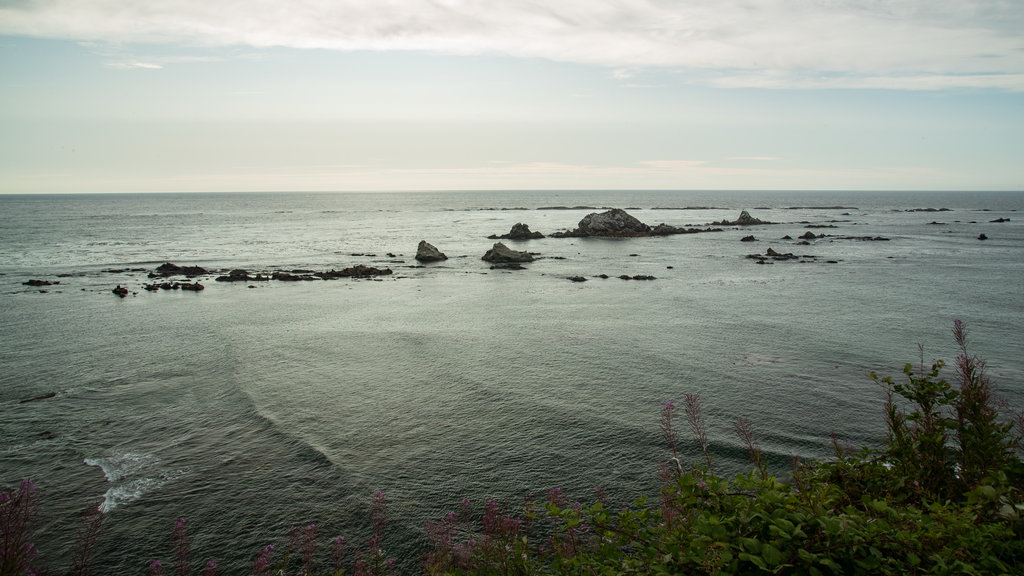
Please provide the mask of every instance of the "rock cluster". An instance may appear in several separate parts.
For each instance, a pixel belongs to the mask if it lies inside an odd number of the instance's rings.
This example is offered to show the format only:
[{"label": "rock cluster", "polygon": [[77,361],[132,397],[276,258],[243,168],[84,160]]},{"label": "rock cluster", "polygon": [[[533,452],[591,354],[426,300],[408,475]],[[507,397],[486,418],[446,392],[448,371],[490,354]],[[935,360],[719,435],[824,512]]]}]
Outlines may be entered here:
[{"label": "rock cluster", "polygon": [[531,231],[528,225],[523,223],[515,223],[512,227],[509,233],[498,236],[499,235],[491,235],[487,237],[490,239],[501,239],[520,240],[541,239],[545,237],[542,233],[535,231]]},{"label": "rock cluster", "polygon": [[658,236],[704,232],[721,231],[720,229],[681,228],[662,223],[654,227],[649,226],[621,209],[614,208],[604,212],[589,214],[583,218],[575,229],[567,232],[557,232],[549,235],[556,238],[579,237],[605,237],[620,238]]}]

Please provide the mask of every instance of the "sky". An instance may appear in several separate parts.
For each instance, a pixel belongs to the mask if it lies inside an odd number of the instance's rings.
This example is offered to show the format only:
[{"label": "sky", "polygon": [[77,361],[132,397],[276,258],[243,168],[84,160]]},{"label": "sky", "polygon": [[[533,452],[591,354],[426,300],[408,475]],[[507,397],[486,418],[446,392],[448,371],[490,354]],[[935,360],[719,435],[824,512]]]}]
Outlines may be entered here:
[{"label": "sky", "polygon": [[1018,0],[219,0],[0,0],[0,193],[288,191],[359,191],[540,189],[1024,190],[1024,2]]}]

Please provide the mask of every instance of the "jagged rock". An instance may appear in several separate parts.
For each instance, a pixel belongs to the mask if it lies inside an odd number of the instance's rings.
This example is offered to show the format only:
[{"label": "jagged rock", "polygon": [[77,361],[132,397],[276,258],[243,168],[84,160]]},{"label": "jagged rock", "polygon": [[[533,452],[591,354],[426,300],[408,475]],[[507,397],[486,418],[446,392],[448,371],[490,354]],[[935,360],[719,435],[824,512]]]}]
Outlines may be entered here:
[{"label": "jagged rock", "polygon": [[197,276],[209,274],[207,270],[199,266],[180,266],[168,262],[156,268],[155,271],[149,274],[150,278],[175,276],[173,275]]},{"label": "jagged rock", "polygon": [[112,288],[112,293],[122,298],[126,297],[128,293],[128,289],[118,284],[113,290]]},{"label": "jagged rock", "polygon": [[752,235],[747,235],[749,236],[745,236],[739,241],[744,242],[755,242],[756,238]]},{"label": "jagged rock", "polygon": [[545,237],[541,232],[532,232],[527,224],[521,223],[515,223],[512,227],[509,233],[500,236],[492,235],[487,238],[492,239],[503,239],[518,240],[541,239]]},{"label": "jagged rock", "polygon": [[982,233],[980,233],[977,239],[980,240],[987,240],[988,238],[986,234]]},{"label": "jagged rock", "polygon": [[60,284],[60,281],[50,282],[52,281],[33,279],[31,279],[21,284],[33,287],[52,286],[50,285]]},{"label": "jagged rock", "polygon": [[816,239],[820,237],[823,237],[823,235],[819,236],[810,231],[806,231],[802,236],[797,237],[804,240],[809,240]]},{"label": "jagged rock", "polygon": [[990,223],[1000,223],[1011,222],[1010,218],[1001,218],[1003,217],[994,220],[991,220]]},{"label": "jagged rock", "polygon": [[417,261],[424,262],[431,262],[447,260],[447,256],[436,248],[436,247],[425,241],[421,240],[418,246],[415,258]]},{"label": "jagged rock", "polygon": [[760,220],[751,216],[746,210],[742,210],[738,218],[734,221],[722,220],[721,222],[717,222],[714,224],[733,226],[745,226],[765,224],[771,224],[771,222]]},{"label": "jagged rock", "polygon": [[496,242],[491,249],[486,252],[482,259],[493,263],[530,262],[534,260],[533,256],[529,253],[524,251],[516,251],[509,248],[500,242]]},{"label": "jagged rock", "polygon": [[572,277],[568,277],[568,281],[569,280],[573,282],[584,282],[588,280],[584,277],[580,276],[574,276]]},{"label": "jagged rock", "polygon": [[196,291],[196,292],[204,290],[205,286],[198,282],[192,283],[184,282],[179,284],[179,289],[186,291]]}]

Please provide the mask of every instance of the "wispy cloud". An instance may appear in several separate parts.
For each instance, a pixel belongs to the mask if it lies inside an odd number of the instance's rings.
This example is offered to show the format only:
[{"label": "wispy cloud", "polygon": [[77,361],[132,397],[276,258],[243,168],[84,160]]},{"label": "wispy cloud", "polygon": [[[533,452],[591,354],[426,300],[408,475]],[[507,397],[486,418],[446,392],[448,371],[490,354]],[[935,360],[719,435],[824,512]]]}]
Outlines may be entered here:
[{"label": "wispy cloud", "polygon": [[877,88],[923,90],[953,87],[979,87],[1024,90],[1024,4],[984,0],[690,0],[681,3],[646,0],[556,0],[546,3],[524,0],[489,2],[482,0],[297,0],[285,3],[278,0],[177,0],[173,2],[138,2],[134,0],[28,0],[0,7],[0,34],[124,43],[160,43],[211,46],[288,47],[339,50],[394,50],[457,54],[498,54],[606,66],[624,80],[641,68],[669,68],[697,72],[694,78],[721,86],[784,88]]}]

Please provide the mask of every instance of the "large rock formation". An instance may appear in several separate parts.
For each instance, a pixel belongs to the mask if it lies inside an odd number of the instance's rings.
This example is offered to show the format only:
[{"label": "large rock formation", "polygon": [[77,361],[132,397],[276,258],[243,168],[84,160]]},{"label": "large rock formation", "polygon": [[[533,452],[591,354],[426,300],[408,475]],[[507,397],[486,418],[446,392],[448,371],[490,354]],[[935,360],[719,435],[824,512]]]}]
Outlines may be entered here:
[{"label": "large rock formation", "polygon": [[541,239],[545,237],[541,232],[532,232],[527,224],[521,223],[517,223],[511,227],[510,233],[499,236],[493,234],[487,238],[492,239],[505,239],[518,240]]},{"label": "large rock formation", "polygon": [[424,262],[433,262],[447,260],[447,256],[443,252],[439,251],[436,247],[425,241],[421,240],[418,246],[415,258],[417,261]]},{"label": "large rock formation", "polygon": [[583,218],[576,229],[566,232],[557,232],[549,235],[554,238],[585,237],[635,237],[658,236],[704,232],[721,231],[721,229],[705,228],[681,228],[662,223],[652,228],[621,209],[612,209],[602,213],[591,213]]},{"label": "large rock formation", "polygon": [[486,252],[482,259],[489,262],[496,263],[529,262],[534,260],[533,256],[529,253],[524,251],[516,251],[509,248],[500,242],[496,242],[491,249]]}]

